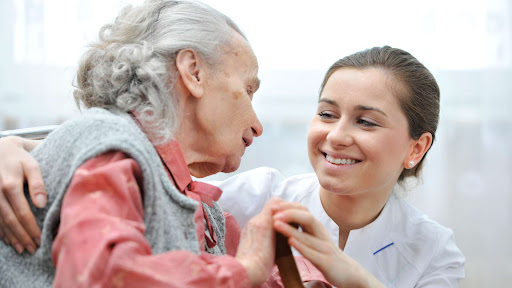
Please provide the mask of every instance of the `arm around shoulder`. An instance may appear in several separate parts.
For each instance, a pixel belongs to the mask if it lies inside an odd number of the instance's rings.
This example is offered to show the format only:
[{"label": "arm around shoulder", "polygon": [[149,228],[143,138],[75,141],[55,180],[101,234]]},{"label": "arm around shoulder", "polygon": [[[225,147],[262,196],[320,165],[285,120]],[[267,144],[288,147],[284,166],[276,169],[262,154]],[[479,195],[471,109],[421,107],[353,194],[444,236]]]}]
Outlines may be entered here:
[{"label": "arm around shoulder", "polygon": [[45,188],[40,168],[36,160],[29,153],[40,141],[27,140],[16,136],[11,136],[0,139],[0,235],[6,243],[14,246],[18,253],[22,253],[25,249],[32,253],[39,244],[41,233],[24,193],[24,185],[25,179],[28,184],[29,192],[32,203],[37,207],[41,208],[45,206],[47,201]]}]

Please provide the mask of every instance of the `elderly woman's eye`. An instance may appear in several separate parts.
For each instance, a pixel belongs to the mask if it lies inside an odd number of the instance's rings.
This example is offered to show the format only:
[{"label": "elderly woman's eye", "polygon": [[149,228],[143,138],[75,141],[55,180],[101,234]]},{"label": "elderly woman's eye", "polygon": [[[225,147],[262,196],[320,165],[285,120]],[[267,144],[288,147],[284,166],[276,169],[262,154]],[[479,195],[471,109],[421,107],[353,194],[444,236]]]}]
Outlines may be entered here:
[{"label": "elderly woman's eye", "polygon": [[318,116],[320,116],[320,118],[329,119],[329,118],[333,118],[333,115],[330,114],[325,112],[320,112],[319,111]]}]

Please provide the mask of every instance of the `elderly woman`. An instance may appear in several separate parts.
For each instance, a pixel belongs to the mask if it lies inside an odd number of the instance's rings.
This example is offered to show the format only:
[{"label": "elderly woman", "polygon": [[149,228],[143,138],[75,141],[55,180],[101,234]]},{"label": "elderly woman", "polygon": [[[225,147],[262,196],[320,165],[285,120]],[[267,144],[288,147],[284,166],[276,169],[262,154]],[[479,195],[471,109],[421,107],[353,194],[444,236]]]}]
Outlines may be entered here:
[{"label": "elderly woman", "polygon": [[243,287],[260,284],[265,280],[273,262],[274,244],[270,208],[266,209],[244,230],[236,256],[219,256],[236,250],[237,243],[225,243],[225,234],[238,233],[235,221],[227,221],[216,201],[222,192],[217,188],[191,180],[191,176],[202,177],[219,172],[230,172],[237,169],[244,151],[263,130],[251,104],[253,94],[258,88],[258,63],[247,40],[235,23],[223,14],[201,3],[186,1],[149,1],[139,7],[126,7],[114,22],[103,27],[98,42],[94,43],[82,58],[77,74],[77,88],[74,93],[76,101],[87,108],[83,115],[64,124],[31,152],[39,162],[48,194],[48,202],[45,209],[32,208],[38,224],[43,226],[41,237],[16,248],[20,254],[24,248],[34,254],[36,243],[42,245],[32,257],[25,253],[20,255],[4,244],[0,245],[2,286],[37,287],[54,285],[58,287],[126,286],[149,287]]}]

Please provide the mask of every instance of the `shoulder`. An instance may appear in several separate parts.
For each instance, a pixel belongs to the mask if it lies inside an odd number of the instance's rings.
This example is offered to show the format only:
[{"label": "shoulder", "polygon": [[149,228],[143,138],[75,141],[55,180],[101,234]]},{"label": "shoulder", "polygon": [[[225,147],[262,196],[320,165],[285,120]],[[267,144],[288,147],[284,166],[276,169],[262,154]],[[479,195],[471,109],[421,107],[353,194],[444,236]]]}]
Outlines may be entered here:
[{"label": "shoulder", "polygon": [[456,245],[453,231],[433,220],[403,199],[393,196],[389,199],[392,201],[393,225],[392,238],[400,252],[406,259],[420,271],[426,274],[444,267],[457,267],[458,272],[463,274],[463,266],[465,259],[463,255]]},{"label": "shoulder", "polygon": [[281,180],[282,176],[276,169],[262,167],[240,173],[222,181],[210,181],[207,183],[217,186],[223,191],[222,195],[218,201],[223,210],[233,215],[243,228],[249,220],[262,210],[265,204],[272,195],[275,188]]},{"label": "shoulder", "polygon": [[389,200],[392,207],[393,221],[395,224],[394,231],[402,233],[405,236],[403,240],[409,239],[414,240],[431,241],[438,238],[442,235],[454,234],[451,230],[433,220],[421,211],[407,202],[405,199],[398,198],[397,196],[392,195]]},{"label": "shoulder", "polygon": [[319,187],[318,179],[315,173],[306,173],[304,174],[300,174],[289,177],[283,180],[279,188],[278,194],[284,199],[288,201],[303,202],[309,202],[306,200],[316,195]]},{"label": "shoulder", "polygon": [[114,135],[117,137],[122,134],[132,134],[135,130],[139,130],[136,125],[128,114],[117,111],[110,111],[100,108],[92,108],[87,110],[79,116],[76,117],[62,124],[55,132],[55,134],[64,133],[69,136],[93,138],[93,136],[98,135],[109,137],[109,135]]},{"label": "shoulder", "polygon": [[276,169],[267,167],[260,167],[239,174],[221,182],[217,182],[216,184],[223,189],[230,190],[234,187],[243,188],[247,191],[255,191],[259,196],[267,195],[266,200],[267,199],[273,196],[281,198],[287,201],[294,201],[301,202],[304,198],[309,196],[318,190],[319,185],[317,177],[314,173],[300,174],[289,177],[286,177]]},{"label": "shoulder", "polygon": [[247,192],[259,194],[264,193],[271,193],[272,189],[281,182],[284,178],[278,170],[267,167],[261,167],[240,173],[221,181],[209,181],[207,182],[222,189],[225,193],[230,194],[234,190],[242,189]]},{"label": "shoulder", "polygon": [[[91,155],[94,156],[109,150],[120,150],[132,154],[134,150],[143,151],[153,146],[152,145],[128,114],[120,112],[113,112],[98,108],[92,108],[85,111],[83,114],[65,122],[58,128],[54,131],[34,149],[33,153],[36,157],[42,157],[54,154],[61,154],[86,153],[95,150]],[[135,146],[141,146],[137,149],[134,149]],[[141,149],[144,145],[145,149]]]}]

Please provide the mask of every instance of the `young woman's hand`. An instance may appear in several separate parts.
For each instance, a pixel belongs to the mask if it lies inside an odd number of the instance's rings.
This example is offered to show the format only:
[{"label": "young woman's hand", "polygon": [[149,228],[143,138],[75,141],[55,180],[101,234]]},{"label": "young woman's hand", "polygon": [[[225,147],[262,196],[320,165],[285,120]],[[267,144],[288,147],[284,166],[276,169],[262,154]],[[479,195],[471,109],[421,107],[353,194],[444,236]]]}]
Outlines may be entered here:
[{"label": "young woman's hand", "polygon": [[[311,214],[307,208],[298,203],[293,203],[281,201],[272,206],[274,225],[275,230],[281,233],[289,238],[289,244],[299,251],[300,253],[317,267],[331,284],[337,287],[385,287],[368,272],[354,260],[345,254],[336,244],[331,241],[330,236],[327,231],[319,221]],[[288,224],[289,223],[296,223],[301,227],[302,231]]]},{"label": "young woman's hand", "polygon": [[46,204],[46,193],[42,177],[41,171],[37,162],[29,153],[39,142],[11,136],[0,139],[0,236],[8,245],[12,245],[18,253],[22,253],[25,249],[31,253],[35,252],[36,248],[40,243],[41,231],[37,224],[24,193],[24,183],[27,182],[30,196],[32,202],[36,207],[43,208]]}]

